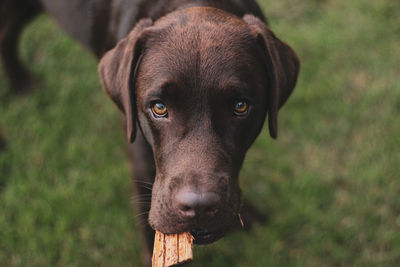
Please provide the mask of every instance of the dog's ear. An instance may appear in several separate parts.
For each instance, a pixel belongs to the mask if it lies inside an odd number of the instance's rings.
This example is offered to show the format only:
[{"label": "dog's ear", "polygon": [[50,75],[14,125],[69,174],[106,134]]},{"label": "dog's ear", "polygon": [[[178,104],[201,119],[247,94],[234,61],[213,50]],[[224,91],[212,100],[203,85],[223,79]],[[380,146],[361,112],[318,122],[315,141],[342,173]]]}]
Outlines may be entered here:
[{"label": "dog's ear", "polygon": [[292,92],[296,84],[297,79],[300,67],[300,62],[296,54],[288,45],[277,38],[264,22],[252,15],[244,15],[243,20],[248,23],[262,50],[263,58],[267,70],[268,80],[268,117],[269,129],[271,137],[276,138],[277,136],[277,122],[278,110],[286,101]]},{"label": "dog's ear", "polygon": [[142,37],[145,29],[153,24],[152,19],[141,19],[136,25],[129,35],[120,41],[118,43],[114,48],[106,53],[102,58],[99,64],[98,69],[102,84],[104,89],[114,102],[125,115],[127,131],[127,135],[129,142],[133,142],[136,134],[136,115],[135,80],[136,71],[140,61],[143,43]]}]

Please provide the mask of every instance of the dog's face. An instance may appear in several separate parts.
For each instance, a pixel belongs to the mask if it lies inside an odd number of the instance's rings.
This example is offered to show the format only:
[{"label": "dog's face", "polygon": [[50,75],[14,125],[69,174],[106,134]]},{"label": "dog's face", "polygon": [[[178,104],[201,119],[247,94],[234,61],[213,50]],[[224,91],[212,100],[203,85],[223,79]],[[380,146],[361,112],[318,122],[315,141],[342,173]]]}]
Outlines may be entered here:
[{"label": "dog's face", "polygon": [[[239,211],[239,190],[237,176],[246,151],[261,130],[266,112],[266,93],[267,81],[262,61],[259,56],[260,50],[247,25],[238,18],[216,16],[214,21],[207,17],[195,17],[199,14],[184,15],[177,20],[177,16],[169,16],[155,23],[155,29],[147,34],[136,79],[136,99],[138,116],[141,128],[153,149],[157,172],[152,194],[152,203],[149,218],[151,226],[165,233],[173,233],[197,229],[216,234],[227,228]],[[191,205],[191,201],[199,202]],[[196,241],[201,239],[198,235]]]},{"label": "dog's face", "polygon": [[[252,16],[247,16],[243,19],[213,8],[192,8],[169,14],[152,24],[149,20],[140,22],[127,38],[103,58],[99,69],[105,89],[126,115],[129,139],[133,139],[136,122],[153,150],[156,172],[149,218],[150,226],[164,233],[177,233],[191,231],[197,243],[208,243],[220,238],[238,216],[240,205],[240,191],[238,183],[238,174],[246,152],[261,130],[267,113],[272,137],[276,135],[276,116],[278,108],[282,105],[294,87],[298,69],[298,61],[293,51],[274,36],[262,22]],[[279,81],[283,75],[286,80]]]}]

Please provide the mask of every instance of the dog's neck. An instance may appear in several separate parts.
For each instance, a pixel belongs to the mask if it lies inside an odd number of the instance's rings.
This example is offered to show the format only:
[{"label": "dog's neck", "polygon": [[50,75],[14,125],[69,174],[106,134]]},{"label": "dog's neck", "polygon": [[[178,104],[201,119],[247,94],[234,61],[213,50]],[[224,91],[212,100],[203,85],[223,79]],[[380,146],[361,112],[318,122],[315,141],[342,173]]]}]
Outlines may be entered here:
[{"label": "dog's neck", "polygon": [[153,19],[154,21],[163,16],[171,12],[192,7],[207,6],[221,9],[230,12],[239,16],[241,12],[239,11],[244,9],[247,0],[147,0],[143,1],[140,7],[138,15],[138,19],[149,17]]},{"label": "dog's neck", "polygon": [[[207,6],[221,9],[241,17],[248,13],[250,13],[265,21],[263,14],[254,0],[134,0],[136,1],[128,0],[122,0],[118,1],[115,1],[112,8],[113,11],[111,16],[119,16],[119,18],[111,20],[117,22],[117,25],[110,25],[118,35],[114,37],[117,41],[126,36],[139,20],[143,18],[150,18],[154,21],[171,12],[197,6]],[[115,26],[119,29],[115,31]]]}]

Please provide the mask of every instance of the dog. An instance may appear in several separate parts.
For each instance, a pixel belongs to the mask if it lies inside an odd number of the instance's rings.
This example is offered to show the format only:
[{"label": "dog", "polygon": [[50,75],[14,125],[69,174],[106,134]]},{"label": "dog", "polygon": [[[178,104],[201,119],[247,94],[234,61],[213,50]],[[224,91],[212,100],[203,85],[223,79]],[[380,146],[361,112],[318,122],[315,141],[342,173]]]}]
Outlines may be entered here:
[{"label": "dog", "polygon": [[[0,40],[3,62],[13,91],[25,91],[31,88],[32,78],[20,62],[16,50],[18,35],[22,28],[43,9],[51,14],[62,28],[88,48],[100,61],[98,70],[103,88],[122,113],[129,143],[128,149],[136,183],[135,189],[139,195],[151,194],[151,203],[138,205],[138,211],[148,223],[143,228],[145,239],[144,249],[148,259],[152,250],[154,230],[169,233],[191,232],[197,244],[208,244],[221,238],[244,213],[238,181],[238,175],[247,151],[259,134],[267,117],[270,137],[277,138],[278,111],[286,101],[295,87],[300,67],[300,62],[294,50],[275,36],[268,26],[260,8],[254,0],[93,0],[3,0],[0,24]],[[141,186],[143,181],[152,188]]]}]

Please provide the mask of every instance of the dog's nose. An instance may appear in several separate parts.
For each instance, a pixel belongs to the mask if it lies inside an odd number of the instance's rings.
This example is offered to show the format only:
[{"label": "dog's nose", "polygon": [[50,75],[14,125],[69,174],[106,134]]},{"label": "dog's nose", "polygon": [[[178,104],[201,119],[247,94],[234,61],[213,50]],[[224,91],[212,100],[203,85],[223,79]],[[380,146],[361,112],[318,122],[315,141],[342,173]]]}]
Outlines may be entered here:
[{"label": "dog's nose", "polygon": [[211,217],[215,215],[218,211],[218,205],[220,201],[220,197],[216,193],[210,192],[202,193],[189,190],[180,190],[175,197],[175,203],[179,213],[186,219],[191,219],[195,217]]}]

